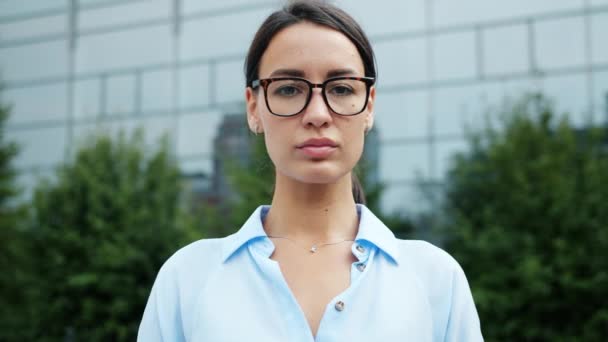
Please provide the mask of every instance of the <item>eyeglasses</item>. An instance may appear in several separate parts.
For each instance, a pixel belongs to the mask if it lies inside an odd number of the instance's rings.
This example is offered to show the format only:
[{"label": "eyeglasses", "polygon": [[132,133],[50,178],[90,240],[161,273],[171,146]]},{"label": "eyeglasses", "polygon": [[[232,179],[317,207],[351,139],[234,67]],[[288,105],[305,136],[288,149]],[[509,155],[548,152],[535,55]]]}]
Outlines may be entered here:
[{"label": "eyeglasses", "polygon": [[321,88],[323,98],[326,105],[336,114],[347,116],[359,114],[365,109],[368,101],[370,89],[376,80],[371,77],[337,77],[328,79],[320,84],[313,83],[305,79],[293,77],[282,77],[280,78],[268,78],[255,80],[251,82],[251,87],[254,89],[261,85],[264,90],[265,101],[268,109],[274,115],[287,117],[296,115],[302,112],[307,106],[311,100],[313,88]]}]

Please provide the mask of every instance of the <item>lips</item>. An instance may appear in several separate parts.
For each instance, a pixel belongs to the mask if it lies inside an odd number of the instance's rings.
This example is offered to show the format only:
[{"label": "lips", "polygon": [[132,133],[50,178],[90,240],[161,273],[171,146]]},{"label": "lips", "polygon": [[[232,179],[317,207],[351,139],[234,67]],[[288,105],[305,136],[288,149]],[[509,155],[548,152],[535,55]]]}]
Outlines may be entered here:
[{"label": "lips", "polygon": [[315,158],[317,159],[321,158],[325,158],[332,154],[337,148],[338,144],[332,140],[327,138],[317,138],[313,139],[310,139],[301,144],[297,145],[297,149],[307,156],[311,158]]}]

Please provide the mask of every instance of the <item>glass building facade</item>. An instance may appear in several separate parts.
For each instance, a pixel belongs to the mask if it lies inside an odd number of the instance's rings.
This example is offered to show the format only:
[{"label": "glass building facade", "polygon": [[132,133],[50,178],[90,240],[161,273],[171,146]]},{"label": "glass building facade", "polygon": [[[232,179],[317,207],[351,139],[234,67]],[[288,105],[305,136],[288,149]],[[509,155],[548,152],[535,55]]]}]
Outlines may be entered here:
[{"label": "glass building facade", "polygon": [[[243,60],[250,40],[263,19],[284,2],[280,1],[228,0],[218,1],[182,0],[55,0],[35,1],[5,0],[0,1],[0,57],[1,101],[13,105],[6,135],[22,147],[16,163],[21,185],[30,190],[39,177],[51,176],[55,166],[68,159],[77,145],[97,129],[111,132],[143,126],[150,144],[167,132],[184,173],[213,175],[214,142],[225,116],[242,112],[245,124],[243,99],[244,89]],[[466,148],[465,127],[478,127],[492,107],[499,106],[504,97],[515,97],[529,91],[539,91],[553,98],[558,112],[568,112],[574,124],[608,123],[608,0],[538,0],[534,1],[434,0],[344,0],[335,2],[357,18],[372,40],[378,60],[379,74],[376,108],[377,175],[387,186],[382,202],[386,211],[416,212],[426,207],[417,186],[421,180],[440,187],[452,154]]]}]

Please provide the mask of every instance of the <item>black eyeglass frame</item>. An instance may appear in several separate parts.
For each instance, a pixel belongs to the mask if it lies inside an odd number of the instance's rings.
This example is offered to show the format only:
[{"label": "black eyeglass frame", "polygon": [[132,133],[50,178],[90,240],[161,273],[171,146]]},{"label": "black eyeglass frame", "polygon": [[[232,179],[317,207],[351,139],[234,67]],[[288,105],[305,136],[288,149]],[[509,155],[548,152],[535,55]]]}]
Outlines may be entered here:
[{"label": "black eyeglass frame", "polygon": [[[342,116],[353,116],[362,113],[365,109],[368,103],[371,86],[373,86],[375,82],[375,78],[371,77],[361,77],[341,76],[327,79],[322,83],[313,83],[303,78],[295,77],[283,77],[259,79],[253,80],[250,85],[253,90],[260,86],[264,89],[264,96],[266,105],[269,111],[274,115],[284,117],[289,117],[297,115],[304,111],[309,104],[313,93],[313,88],[320,88],[323,99],[328,108],[335,113]],[[309,92],[305,104],[299,112],[292,114],[280,114],[274,113],[270,107],[268,100],[267,93],[268,86],[275,81],[281,81],[283,80],[291,80],[304,81],[309,87]],[[366,85],[366,91],[365,102],[360,111],[353,114],[341,114],[335,111],[329,103],[325,91],[327,83],[340,80],[352,80],[363,81]]]}]

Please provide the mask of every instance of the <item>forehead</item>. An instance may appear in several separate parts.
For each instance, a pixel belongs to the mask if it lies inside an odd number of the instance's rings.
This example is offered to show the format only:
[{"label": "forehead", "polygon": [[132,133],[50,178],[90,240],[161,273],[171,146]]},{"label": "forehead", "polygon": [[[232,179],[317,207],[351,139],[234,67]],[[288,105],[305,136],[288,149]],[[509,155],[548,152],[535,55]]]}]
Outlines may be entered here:
[{"label": "forehead", "polygon": [[364,76],[364,69],[363,62],[355,45],[342,33],[331,28],[307,22],[302,22],[288,27],[278,32],[272,39],[261,59],[259,70],[260,78],[268,77],[274,70],[283,69],[300,70],[307,78],[322,78],[333,70],[352,69],[357,76]]}]

